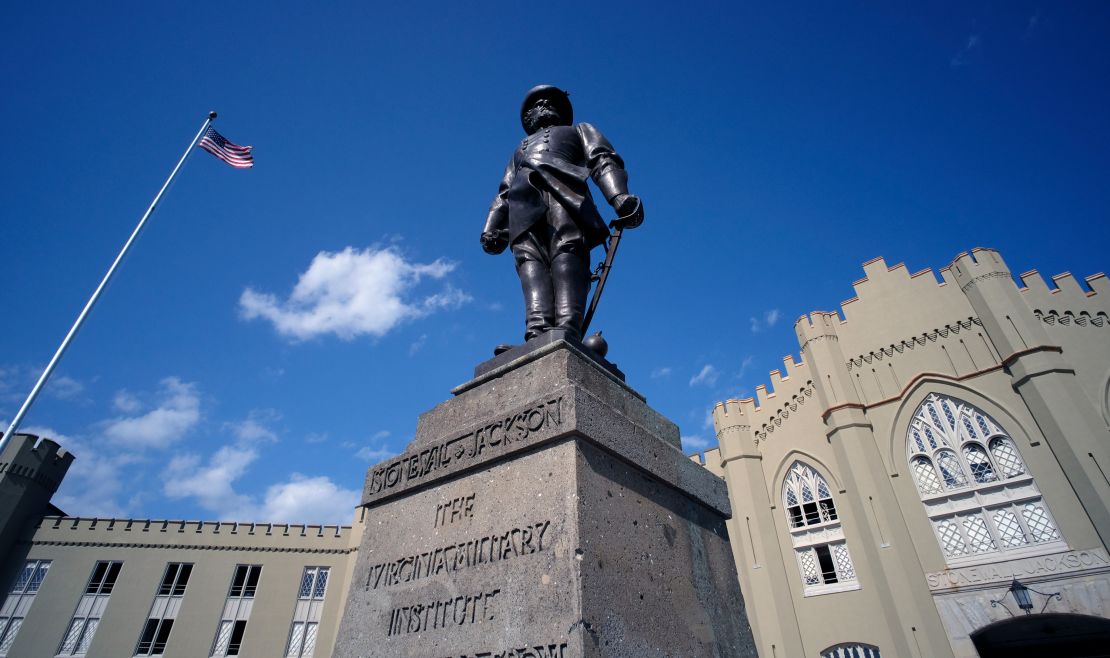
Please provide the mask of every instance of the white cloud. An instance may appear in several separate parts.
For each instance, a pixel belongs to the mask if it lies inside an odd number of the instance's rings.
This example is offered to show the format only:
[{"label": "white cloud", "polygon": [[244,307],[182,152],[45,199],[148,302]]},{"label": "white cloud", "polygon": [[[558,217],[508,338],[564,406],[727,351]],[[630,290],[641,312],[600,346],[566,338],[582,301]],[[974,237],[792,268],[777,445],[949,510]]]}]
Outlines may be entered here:
[{"label": "white cloud", "polygon": [[700,384],[704,384],[708,386],[714,386],[719,376],[718,370],[711,364],[706,364],[699,372],[690,379],[689,384],[692,387]]},{"label": "white cloud", "polygon": [[136,413],[141,407],[141,403],[136,396],[124,389],[117,391],[113,399],[113,405],[116,410],[125,413]]},{"label": "white cloud", "polygon": [[240,442],[254,442],[261,441],[274,442],[278,441],[278,435],[267,425],[279,421],[281,416],[278,412],[272,409],[256,409],[250,411],[246,419],[236,422],[225,423],[224,427],[234,435]]},{"label": "white cloud", "polygon": [[305,441],[310,444],[321,443],[327,441],[329,437],[326,432],[311,432],[305,436]]},{"label": "white cloud", "polygon": [[409,346],[409,356],[413,356],[423,348],[426,343],[428,338],[427,334],[423,334]]},{"label": "white cloud", "polygon": [[362,447],[354,453],[356,457],[360,458],[372,463],[377,463],[397,454],[397,452],[385,445],[384,440],[392,434],[387,430],[380,430],[373,435],[370,439],[370,443],[379,443],[379,447],[375,447],[368,445]]},{"label": "white cloud", "polygon": [[710,442],[700,436],[695,435],[691,436],[681,436],[681,442],[684,451],[701,451],[709,447]]},{"label": "white cloud", "polygon": [[780,318],[781,314],[780,309],[772,309],[765,312],[761,318],[750,317],[751,331],[755,334],[775,326]]},{"label": "white cloud", "polygon": [[750,368],[754,362],[754,356],[749,355],[744,358],[741,364],[740,370],[737,375],[738,378],[742,378]]},{"label": "white cloud", "polygon": [[381,337],[403,322],[422,317],[441,309],[455,308],[471,300],[470,296],[446,283],[440,291],[422,296],[414,293],[414,288],[424,279],[443,280],[457,265],[443,259],[424,264],[408,262],[397,248],[391,246],[379,249],[371,247],[358,251],[350,246],[339,252],[319,252],[299,279],[288,299],[281,301],[271,294],[260,293],[248,287],[240,296],[240,310],[245,319],[262,318],[269,320],[280,334],[296,340],[303,340],[332,333],[345,341],[364,335]]},{"label": "white cloud", "polygon": [[384,446],[377,448],[373,448],[370,446],[364,446],[355,452],[355,456],[371,463],[378,463],[397,454],[396,451]]},{"label": "white cloud", "polygon": [[[108,518],[117,518],[130,516],[135,507],[135,492],[129,487],[125,487],[125,482],[130,483],[123,473],[125,466],[142,461],[139,456],[111,448],[107,449],[87,441],[64,434],[50,427],[32,426],[20,430],[25,432],[52,439],[75,457],[58,491],[50,501],[69,515]],[[131,496],[130,500],[120,500],[123,495]]]},{"label": "white cloud", "polygon": [[198,455],[192,454],[174,456],[164,472],[164,493],[171,498],[177,499],[189,497],[193,498],[204,508],[217,514],[221,520],[250,520],[253,501],[235,492],[233,484],[259,456],[255,448],[240,446],[225,446],[217,450],[205,464]]},{"label": "white cloud", "polygon": [[658,367],[653,370],[650,375],[651,379],[656,379],[668,377],[671,374],[672,370],[670,367]]},{"label": "white cloud", "polygon": [[162,379],[160,395],[162,399],[157,407],[142,415],[119,417],[105,422],[102,430],[105,436],[116,445],[137,449],[148,448],[162,449],[168,447],[180,439],[200,421],[200,400],[194,384],[185,382],[175,377]]},{"label": "white cloud", "polygon": [[85,388],[84,384],[73,378],[62,375],[50,378],[46,389],[50,394],[59,399],[66,400],[74,398],[83,392]]},{"label": "white cloud", "polygon": [[333,524],[351,524],[354,510],[360,499],[360,491],[353,489],[345,489],[338,486],[325,476],[309,477],[294,472],[288,481],[269,487],[257,518],[270,522]]}]

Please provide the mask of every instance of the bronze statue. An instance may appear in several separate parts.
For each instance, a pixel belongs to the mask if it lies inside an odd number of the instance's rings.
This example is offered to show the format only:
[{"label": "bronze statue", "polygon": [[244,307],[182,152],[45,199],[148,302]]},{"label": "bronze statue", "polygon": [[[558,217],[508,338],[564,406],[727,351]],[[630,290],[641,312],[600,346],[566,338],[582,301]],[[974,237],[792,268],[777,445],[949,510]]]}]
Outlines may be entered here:
[{"label": "bronze statue", "polygon": [[616,223],[617,229],[634,228],[643,221],[643,206],[637,197],[628,193],[624,162],[603,135],[589,123],[574,124],[572,107],[567,92],[550,85],[539,85],[528,92],[521,107],[521,121],[527,136],[515,151],[505,171],[481,235],[482,248],[489,254],[499,254],[510,246],[522,286],[525,304],[525,341],[552,329],[565,329],[568,337],[581,341],[586,303],[591,280],[590,250],[606,241],[610,233],[594,204],[586,181],[589,176],[621,218]]}]

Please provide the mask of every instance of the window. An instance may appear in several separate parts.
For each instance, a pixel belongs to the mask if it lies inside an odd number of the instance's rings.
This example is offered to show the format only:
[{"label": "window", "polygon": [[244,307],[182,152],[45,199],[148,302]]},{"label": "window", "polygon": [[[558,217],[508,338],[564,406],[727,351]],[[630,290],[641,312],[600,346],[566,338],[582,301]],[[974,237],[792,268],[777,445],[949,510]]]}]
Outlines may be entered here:
[{"label": "window", "polygon": [[10,591],[0,608],[0,656],[7,656],[23,623],[25,616],[42,584],[50,567],[51,562],[43,560],[27,560],[24,565]]},{"label": "window", "polygon": [[956,398],[932,394],[916,410],[907,431],[908,463],[943,553],[949,563],[974,562],[985,556],[1008,552],[1014,557],[1063,548],[1063,541],[1032,477],[1028,472],[1013,440],[993,418],[971,405]]},{"label": "window", "polygon": [[811,467],[797,461],[790,469],[783,485],[783,501],[806,595],[828,593],[858,588],[858,583],[831,491],[825,479]]},{"label": "window", "polygon": [[330,569],[326,567],[306,567],[302,575],[286,652],[287,658],[305,658],[313,655]]},{"label": "window", "polygon": [[101,561],[96,563],[67,631],[58,650],[58,656],[86,655],[121,570],[123,563],[114,561]]},{"label": "window", "polygon": [[858,643],[847,643],[831,647],[821,652],[821,658],[881,658],[879,648],[875,646]]},{"label": "window", "polygon": [[261,565],[237,565],[233,573],[222,616],[213,645],[212,656],[218,657],[239,655],[246,627],[252,608],[262,569]]},{"label": "window", "polygon": [[139,639],[135,654],[141,656],[163,655],[191,575],[193,565],[185,563],[169,563],[164,574],[151,607],[151,611]]}]

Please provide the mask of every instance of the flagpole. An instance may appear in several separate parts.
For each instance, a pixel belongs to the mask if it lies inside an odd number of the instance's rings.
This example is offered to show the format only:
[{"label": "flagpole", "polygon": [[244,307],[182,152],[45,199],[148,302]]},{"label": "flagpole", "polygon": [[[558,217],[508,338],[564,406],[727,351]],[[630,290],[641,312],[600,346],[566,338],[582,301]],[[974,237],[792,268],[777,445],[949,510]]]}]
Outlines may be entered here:
[{"label": "flagpole", "polygon": [[0,453],[4,449],[43,387],[99,297],[166,191],[199,140],[217,116],[216,112],[212,110],[142,217],[72,326],[21,407],[0,440]]}]

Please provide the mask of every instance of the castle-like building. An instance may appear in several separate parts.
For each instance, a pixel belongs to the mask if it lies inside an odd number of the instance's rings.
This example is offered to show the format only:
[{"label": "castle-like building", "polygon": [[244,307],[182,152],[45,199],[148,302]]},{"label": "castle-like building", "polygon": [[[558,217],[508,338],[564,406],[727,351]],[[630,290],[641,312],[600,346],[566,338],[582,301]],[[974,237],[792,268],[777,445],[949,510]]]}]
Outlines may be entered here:
[{"label": "castle-like building", "polygon": [[997,251],[979,249],[960,255],[937,276],[872,260],[841,313],[814,313],[795,322],[802,360],[785,357],[783,370],[771,372],[771,390],[758,386],[756,399],[723,401],[713,411],[719,447],[704,454],[704,465],[726,478],[733,510],[729,536],[761,657],[869,656],[929,657],[1109,655],[1110,547],[1110,282],[1100,273],[1079,284],[1069,273],[1054,277],[1051,288],[1035,270],[1022,275],[1020,288]]},{"label": "castle-like building", "polygon": [[[911,658],[1104,655],[1110,624],[1110,285],[1102,274],[1087,279],[1087,288],[1067,274],[1054,277],[1051,289],[1035,271],[1022,275],[1020,288],[996,251],[963,253],[937,276],[871,260],[842,313],[814,313],[796,322],[802,360],[788,358],[754,400],[729,400],[714,410],[719,448],[693,457],[726,480],[733,510],[729,533],[749,617],[761,658]],[[18,434],[0,456],[0,585],[6,593],[0,608],[0,657],[241,656],[331,656],[363,532],[373,532],[373,521],[358,513],[351,527],[68,517],[48,503],[74,457],[50,439]]]}]

